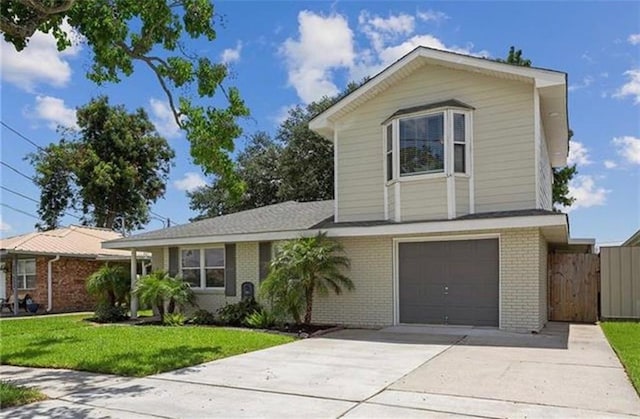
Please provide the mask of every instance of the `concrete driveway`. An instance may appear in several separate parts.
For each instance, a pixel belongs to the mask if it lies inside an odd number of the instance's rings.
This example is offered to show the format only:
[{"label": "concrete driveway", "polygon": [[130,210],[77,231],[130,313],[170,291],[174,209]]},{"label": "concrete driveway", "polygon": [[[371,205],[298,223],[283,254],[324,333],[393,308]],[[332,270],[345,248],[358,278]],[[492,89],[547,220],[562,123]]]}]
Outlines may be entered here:
[{"label": "concrete driveway", "polygon": [[158,375],[136,379],[63,371],[0,367],[0,378],[38,386],[55,399],[1,412],[4,417],[18,418],[49,417],[162,417],[166,418],[223,417],[436,417],[470,416],[487,417],[640,417],[640,401],[598,326],[552,324],[539,335],[509,334],[490,329],[403,327],[385,329],[381,331],[348,330]]}]

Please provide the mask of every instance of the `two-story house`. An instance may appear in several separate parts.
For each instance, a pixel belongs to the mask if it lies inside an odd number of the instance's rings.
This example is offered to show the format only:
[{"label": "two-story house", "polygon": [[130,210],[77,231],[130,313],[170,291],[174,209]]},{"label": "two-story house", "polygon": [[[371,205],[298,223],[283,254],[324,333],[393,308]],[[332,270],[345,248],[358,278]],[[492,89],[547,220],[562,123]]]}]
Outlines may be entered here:
[{"label": "two-story house", "polygon": [[565,166],[568,151],[567,74],[545,69],[521,67],[419,46],[311,121],[310,128],[333,142],[335,153],[335,200],[303,203],[288,202],[146,233],[106,243],[104,247],[152,252],[153,267],[182,275],[196,290],[200,307],[212,310],[240,299],[242,282],[252,282],[256,288],[265,276],[274,247],[271,243],[324,231],[342,242],[351,261],[350,275],[356,290],[316,299],[313,322],[366,326],[381,326],[397,324],[442,324],[492,326],[508,330],[539,331],[547,320],[547,255],[550,248],[570,242],[567,215],[552,211],[552,167]]}]

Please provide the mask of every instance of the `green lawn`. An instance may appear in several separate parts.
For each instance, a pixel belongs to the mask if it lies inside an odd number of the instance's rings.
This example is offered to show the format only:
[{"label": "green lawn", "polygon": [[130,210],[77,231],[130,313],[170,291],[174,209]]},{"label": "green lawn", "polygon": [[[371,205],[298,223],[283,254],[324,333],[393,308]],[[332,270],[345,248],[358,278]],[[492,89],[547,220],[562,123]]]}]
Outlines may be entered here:
[{"label": "green lawn", "polygon": [[69,315],[54,317],[43,317],[28,319],[5,319],[0,321],[0,333],[2,344],[0,363],[19,366],[62,368],[114,374],[128,376],[143,376],[176,369],[290,342],[294,339],[286,336],[255,331],[249,331],[193,326],[175,327],[116,325],[96,325],[82,320],[88,315]]},{"label": "green lawn", "polygon": [[621,322],[610,321],[600,324],[611,345],[617,353],[637,391],[640,393],[640,322]]},{"label": "green lawn", "polygon": [[46,396],[35,389],[17,385],[4,381],[0,381],[0,409],[22,405],[46,399]]}]

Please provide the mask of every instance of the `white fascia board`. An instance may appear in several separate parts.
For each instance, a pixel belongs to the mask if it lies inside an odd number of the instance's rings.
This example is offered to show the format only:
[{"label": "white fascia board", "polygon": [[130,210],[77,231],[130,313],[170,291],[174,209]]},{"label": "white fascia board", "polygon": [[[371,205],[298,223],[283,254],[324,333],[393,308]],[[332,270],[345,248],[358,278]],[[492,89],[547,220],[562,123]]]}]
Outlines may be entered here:
[{"label": "white fascia board", "polygon": [[548,214],[550,215],[476,219],[450,220],[380,225],[379,226],[339,227],[324,229],[296,230],[243,234],[202,236],[198,237],[148,240],[130,240],[119,242],[109,242],[103,243],[103,247],[121,249],[140,249],[152,247],[190,245],[220,243],[267,241],[286,240],[303,236],[307,237],[315,235],[321,231],[326,232],[329,237],[353,237],[418,234],[447,233],[465,231],[494,230],[516,228],[538,228],[560,226],[568,230],[566,214]]},{"label": "white fascia board", "polygon": [[420,57],[433,61],[438,61],[441,65],[451,64],[495,72],[510,74],[534,80],[537,87],[543,87],[566,84],[566,74],[558,71],[544,69],[519,66],[496,62],[492,60],[423,47],[418,47],[376,75],[361,87],[354,91],[314,118],[309,123],[309,128],[326,136],[333,130],[333,124],[330,120],[332,116],[345,106],[361,97],[369,91],[393,76],[399,70],[411,61]]}]

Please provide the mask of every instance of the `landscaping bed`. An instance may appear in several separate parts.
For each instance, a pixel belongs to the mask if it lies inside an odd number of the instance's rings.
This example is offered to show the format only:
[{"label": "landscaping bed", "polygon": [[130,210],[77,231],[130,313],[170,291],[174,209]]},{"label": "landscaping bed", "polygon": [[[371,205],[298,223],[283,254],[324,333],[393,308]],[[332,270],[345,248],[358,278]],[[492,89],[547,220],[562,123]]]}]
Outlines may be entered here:
[{"label": "landscaping bed", "polygon": [[640,395],[640,322],[636,321],[607,321],[600,324],[609,342],[617,354],[636,390]]}]

